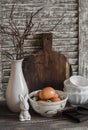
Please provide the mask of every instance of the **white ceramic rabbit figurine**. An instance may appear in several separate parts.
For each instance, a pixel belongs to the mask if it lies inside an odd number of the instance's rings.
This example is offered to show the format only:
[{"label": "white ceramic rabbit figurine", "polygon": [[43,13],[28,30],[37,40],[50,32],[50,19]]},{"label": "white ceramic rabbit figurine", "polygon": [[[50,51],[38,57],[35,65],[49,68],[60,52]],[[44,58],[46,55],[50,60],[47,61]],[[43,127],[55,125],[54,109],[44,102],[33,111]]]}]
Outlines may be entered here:
[{"label": "white ceramic rabbit figurine", "polygon": [[19,95],[20,103],[20,107],[21,113],[20,111],[19,119],[20,121],[24,121],[31,120],[31,116],[28,110],[29,110],[28,98],[28,94],[24,96],[23,95]]}]

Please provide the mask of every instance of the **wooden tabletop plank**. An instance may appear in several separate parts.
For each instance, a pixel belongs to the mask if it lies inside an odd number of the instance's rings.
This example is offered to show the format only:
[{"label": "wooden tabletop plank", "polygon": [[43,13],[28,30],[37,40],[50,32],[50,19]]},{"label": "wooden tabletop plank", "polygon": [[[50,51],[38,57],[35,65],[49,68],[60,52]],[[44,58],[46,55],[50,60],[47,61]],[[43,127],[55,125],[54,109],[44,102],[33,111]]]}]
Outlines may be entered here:
[{"label": "wooden tabletop plank", "polygon": [[72,130],[73,127],[73,130],[85,130],[83,129],[87,130],[88,126],[88,121],[85,121],[81,123],[76,123],[71,120],[70,120],[66,118],[65,118],[60,114],[55,117],[50,118],[44,117],[36,113],[31,109],[30,111],[32,118],[30,121],[26,121],[22,122],[19,121],[19,113],[14,113],[10,111],[9,110],[7,107],[6,102],[0,102],[0,130],[27,130],[31,129],[32,130],[40,130],[38,129],[45,130]]}]

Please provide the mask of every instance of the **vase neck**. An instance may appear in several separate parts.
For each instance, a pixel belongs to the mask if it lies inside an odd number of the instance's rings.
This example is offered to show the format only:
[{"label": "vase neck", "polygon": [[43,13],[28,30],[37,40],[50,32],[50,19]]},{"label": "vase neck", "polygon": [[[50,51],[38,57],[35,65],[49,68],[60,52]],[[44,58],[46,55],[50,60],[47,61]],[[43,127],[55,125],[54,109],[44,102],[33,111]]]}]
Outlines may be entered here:
[{"label": "vase neck", "polygon": [[17,69],[20,71],[19,69],[22,69],[22,65],[23,59],[19,60],[13,60],[11,64],[11,68],[14,69],[12,68]]}]

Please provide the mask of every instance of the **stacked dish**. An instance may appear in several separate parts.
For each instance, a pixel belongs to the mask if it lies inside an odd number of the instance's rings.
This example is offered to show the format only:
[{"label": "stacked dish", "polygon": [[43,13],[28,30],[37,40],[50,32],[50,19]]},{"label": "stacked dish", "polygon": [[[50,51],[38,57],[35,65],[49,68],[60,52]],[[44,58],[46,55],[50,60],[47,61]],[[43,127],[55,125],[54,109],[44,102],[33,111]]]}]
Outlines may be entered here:
[{"label": "stacked dish", "polygon": [[68,101],[72,104],[78,105],[88,103],[88,80],[85,78],[79,75],[75,76],[72,76],[67,80],[64,81],[64,91],[67,93],[68,97]]}]

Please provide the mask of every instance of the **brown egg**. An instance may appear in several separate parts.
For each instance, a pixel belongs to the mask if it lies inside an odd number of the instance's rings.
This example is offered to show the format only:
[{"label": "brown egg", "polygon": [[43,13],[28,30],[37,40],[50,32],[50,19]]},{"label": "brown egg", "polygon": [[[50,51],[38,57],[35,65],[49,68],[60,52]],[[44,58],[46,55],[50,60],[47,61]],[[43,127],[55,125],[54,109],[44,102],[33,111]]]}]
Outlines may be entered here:
[{"label": "brown egg", "polygon": [[52,100],[50,101],[55,102],[60,101],[62,100],[58,97],[55,97],[50,99]]},{"label": "brown egg", "polygon": [[55,95],[56,94],[54,88],[50,87],[45,87],[45,89],[44,87],[40,93],[39,92],[39,97],[43,100],[47,100],[53,98]]},{"label": "brown egg", "polygon": [[56,93],[54,97],[54,98],[58,98],[60,96]]},{"label": "brown egg", "polygon": [[35,96],[39,97],[39,95],[40,91],[38,91],[35,95]]},{"label": "brown egg", "polygon": [[42,90],[38,93],[39,99],[43,100],[42,91]]},{"label": "brown egg", "polygon": [[46,101],[42,100],[38,100],[39,103],[44,103]]}]

